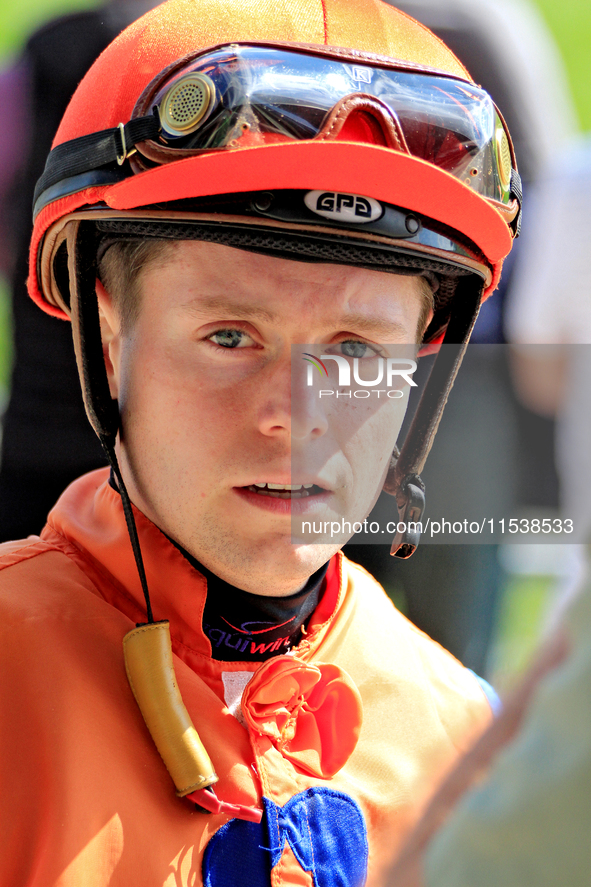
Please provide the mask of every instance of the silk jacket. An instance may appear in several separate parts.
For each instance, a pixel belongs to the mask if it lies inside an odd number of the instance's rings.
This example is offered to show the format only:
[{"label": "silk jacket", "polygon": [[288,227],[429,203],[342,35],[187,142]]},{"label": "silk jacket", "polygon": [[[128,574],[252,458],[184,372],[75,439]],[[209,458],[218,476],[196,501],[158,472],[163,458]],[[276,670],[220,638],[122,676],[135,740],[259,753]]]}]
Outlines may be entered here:
[{"label": "silk jacket", "polygon": [[135,625],[146,621],[143,599],[118,493],[110,487],[105,469],[82,477],[68,488],[55,507],[41,536],[0,546],[1,774],[0,884],[15,887],[180,887],[270,887],[357,887],[380,884],[380,875],[441,775],[491,718],[490,707],[475,677],[406,620],[367,573],[338,554],[332,560],[322,598],[294,655],[280,655],[260,664],[212,660],[210,643],[201,628],[207,583],[173,544],[139,512],[136,516],[156,620],[169,619],[177,681],[186,706],[220,777],[215,791],[224,801],[263,808],[261,824],[198,811],[190,801],[179,797],[146,727],[126,679],[121,640]]}]

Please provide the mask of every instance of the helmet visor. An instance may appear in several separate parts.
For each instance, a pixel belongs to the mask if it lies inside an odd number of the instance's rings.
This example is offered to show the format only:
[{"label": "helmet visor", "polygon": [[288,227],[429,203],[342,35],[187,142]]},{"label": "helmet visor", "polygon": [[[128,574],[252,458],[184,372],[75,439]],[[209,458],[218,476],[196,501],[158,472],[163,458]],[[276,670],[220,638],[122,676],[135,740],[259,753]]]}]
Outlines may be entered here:
[{"label": "helmet visor", "polygon": [[358,64],[302,52],[260,46],[232,45],[205,53],[160,76],[149,92],[151,98],[142,97],[135,114],[157,109],[162,129],[158,141],[167,148],[206,151],[279,141],[313,139],[322,132],[326,119],[337,103],[348,96],[361,94],[379,100],[390,112],[404,136],[409,153],[452,174],[482,196],[506,204],[510,203],[512,158],[509,138],[502,120],[488,94],[473,84],[434,74],[398,70],[373,64]]}]

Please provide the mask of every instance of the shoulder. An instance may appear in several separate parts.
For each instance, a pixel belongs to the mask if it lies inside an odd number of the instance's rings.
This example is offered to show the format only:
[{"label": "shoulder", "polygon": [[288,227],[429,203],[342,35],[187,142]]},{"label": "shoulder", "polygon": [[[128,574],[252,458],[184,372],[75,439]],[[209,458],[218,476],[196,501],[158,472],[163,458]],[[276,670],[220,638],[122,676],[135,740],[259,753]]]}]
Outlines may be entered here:
[{"label": "shoulder", "polygon": [[343,558],[343,573],[348,583],[348,592],[351,596],[354,616],[350,621],[349,647],[351,660],[357,668],[359,681],[393,680],[430,700],[437,710],[444,726],[453,734],[459,711],[472,710],[477,721],[491,717],[491,707],[480,680],[451,654],[414,625],[396,608],[379,583],[363,568]]},{"label": "shoulder", "polygon": [[29,576],[33,577],[40,569],[45,570],[47,566],[47,555],[55,551],[54,547],[37,536],[31,536],[25,539],[7,542],[0,545],[0,603],[18,586],[27,584]]},{"label": "shoulder", "polygon": [[[91,580],[69,556],[42,539],[32,537],[24,541],[0,546],[0,704],[7,723],[19,718],[21,709],[29,710],[31,718],[39,706],[44,709],[46,699],[54,698],[58,687],[61,701],[67,710],[68,700],[81,692],[81,684],[86,687],[96,684],[100,675],[106,676],[106,687],[120,680],[121,640],[130,627],[130,620],[104,600]],[[46,713],[46,723],[50,725],[52,716]]]},{"label": "shoulder", "polygon": [[397,610],[379,582],[362,566],[350,560],[345,556],[341,555],[343,581],[347,584],[347,590],[358,598],[358,604],[364,609],[368,608],[372,610],[377,607],[391,615],[390,611],[393,610],[396,615],[404,619],[401,613]]},{"label": "shoulder", "polygon": [[42,618],[42,625],[37,624],[36,630],[49,631],[52,625],[59,626],[65,618],[82,619],[91,602],[101,603],[99,592],[91,580],[66,552],[50,541],[32,535],[26,539],[0,544],[0,624],[5,631],[9,625],[21,634]]},{"label": "shoulder", "polygon": [[361,626],[370,625],[373,633],[378,632],[379,637],[389,636],[391,640],[400,636],[414,647],[429,650],[436,648],[444,653],[443,649],[430,639],[398,610],[379,582],[363,567],[342,556],[343,580],[347,587],[347,594],[351,597],[355,607],[356,622]]}]

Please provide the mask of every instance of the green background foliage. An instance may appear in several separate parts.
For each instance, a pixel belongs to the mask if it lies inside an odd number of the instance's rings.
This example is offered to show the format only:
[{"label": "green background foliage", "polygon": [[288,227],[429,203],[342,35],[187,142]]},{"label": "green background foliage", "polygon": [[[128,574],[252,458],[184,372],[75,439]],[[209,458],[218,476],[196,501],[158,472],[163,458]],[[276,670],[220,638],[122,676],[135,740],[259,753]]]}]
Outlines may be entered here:
[{"label": "green background foliage", "polygon": [[582,129],[586,131],[591,129],[591,56],[589,49],[591,39],[591,3],[587,0],[536,0],[536,5],[544,17],[557,43],[565,63],[568,77]]},{"label": "green background foliage", "polygon": [[58,15],[79,9],[90,8],[99,4],[94,0],[0,0],[0,58],[18,51],[19,47],[29,34],[42,23]]}]

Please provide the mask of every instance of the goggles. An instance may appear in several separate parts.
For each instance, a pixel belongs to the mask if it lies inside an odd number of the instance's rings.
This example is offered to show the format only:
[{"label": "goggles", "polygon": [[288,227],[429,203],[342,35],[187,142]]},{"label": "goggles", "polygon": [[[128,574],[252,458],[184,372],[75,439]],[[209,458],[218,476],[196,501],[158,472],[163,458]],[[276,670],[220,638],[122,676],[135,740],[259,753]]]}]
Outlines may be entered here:
[{"label": "goggles", "polygon": [[[148,85],[136,103],[130,122],[60,144],[51,151],[44,171],[35,188],[34,217],[49,203],[92,186],[118,183],[129,176],[129,164],[135,173],[190,156],[236,148],[308,140],[327,140],[335,137],[337,117],[354,103],[361,112],[370,107],[383,139],[384,127],[394,134],[389,147],[443,169],[501,210],[516,235],[519,231],[521,190],[510,138],[503,121],[488,93],[471,83],[435,73],[408,68],[405,64],[345,50],[329,50],[246,44],[230,44],[186,57],[170,65]],[[368,140],[344,133],[340,137],[353,142]]]},{"label": "goggles", "polygon": [[391,116],[401,136],[402,148],[409,154],[433,164],[456,177],[480,195],[506,205],[512,200],[511,179],[514,164],[510,140],[505,125],[489,95],[473,84],[448,77],[393,68],[360,60],[348,62],[300,51],[250,45],[228,45],[186,60],[155,78],[135,106],[133,117],[156,113],[160,128],[157,138],[138,145],[138,151],[151,161],[162,163],[191,153],[293,140],[309,140],[320,136],[335,105],[350,95],[364,95],[378,101]]}]

